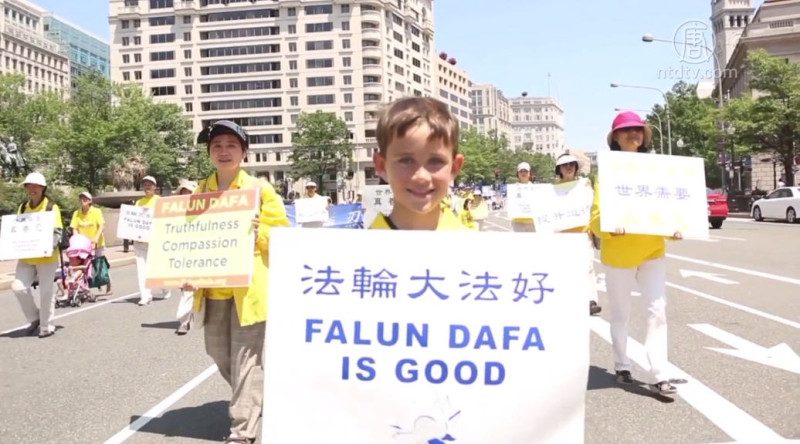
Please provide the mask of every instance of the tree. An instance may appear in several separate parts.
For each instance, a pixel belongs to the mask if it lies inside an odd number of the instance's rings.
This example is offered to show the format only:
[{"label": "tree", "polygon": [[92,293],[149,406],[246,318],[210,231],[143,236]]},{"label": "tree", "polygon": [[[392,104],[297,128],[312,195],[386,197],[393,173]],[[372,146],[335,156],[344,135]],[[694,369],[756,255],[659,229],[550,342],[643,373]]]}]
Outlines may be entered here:
[{"label": "tree", "polygon": [[460,135],[459,152],[465,156],[464,166],[456,182],[478,185],[491,184],[497,182],[517,182],[516,167],[521,162],[528,162],[537,178],[537,181],[551,181],[554,175],[554,161],[551,156],[522,150],[516,151],[510,150],[508,140],[504,137],[497,137],[493,131],[486,135],[478,133],[476,129],[470,129]]},{"label": "tree", "polygon": [[318,110],[313,113],[301,113],[297,121],[296,132],[293,137],[293,150],[289,158],[292,174],[298,177],[304,177],[314,179],[318,184],[320,192],[324,191],[324,176],[335,174],[342,166],[342,162],[348,162],[352,156],[352,145],[350,141],[350,133],[345,123],[334,114]]},{"label": "tree", "polygon": [[788,184],[794,184],[793,160],[798,153],[798,143],[800,143],[800,64],[788,62],[784,58],[770,56],[766,51],[758,49],[750,52],[748,56],[747,67],[751,77],[750,86],[754,94],[747,94],[731,101],[725,110],[724,116],[732,124],[735,129],[732,139],[756,152],[766,152],[775,154],[783,166]]}]

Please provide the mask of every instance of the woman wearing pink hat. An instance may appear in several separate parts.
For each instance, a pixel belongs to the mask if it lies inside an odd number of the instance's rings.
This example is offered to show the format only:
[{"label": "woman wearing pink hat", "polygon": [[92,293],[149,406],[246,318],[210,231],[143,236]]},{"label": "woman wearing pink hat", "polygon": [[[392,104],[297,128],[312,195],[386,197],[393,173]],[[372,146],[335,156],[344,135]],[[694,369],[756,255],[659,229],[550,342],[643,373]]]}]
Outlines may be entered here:
[{"label": "woman wearing pink hat", "polygon": [[[601,239],[601,261],[606,269],[606,281],[610,312],[610,325],[617,383],[632,385],[635,381],[631,374],[632,365],[627,355],[628,326],[631,304],[631,293],[636,283],[646,302],[647,312],[645,347],[650,365],[648,387],[654,392],[661,395],[675,394],[677,390],[670,382],[665,373],[668,362],[667,357],[668,344],[667,337],[665,267],[665,238],[661,236],[625,233],[625,227],[617,227],[614,233],[600,232],[600,194],[596,191],[592,211],[591,228],[593,233]],[[616,116],[612,124],[612,129],[606,138],[611,151],[638,152],[645,153],[652,138],[652,131],[635,112],[622,112]],[[676,231],[673,239],[681,239],[681,233]]]}]

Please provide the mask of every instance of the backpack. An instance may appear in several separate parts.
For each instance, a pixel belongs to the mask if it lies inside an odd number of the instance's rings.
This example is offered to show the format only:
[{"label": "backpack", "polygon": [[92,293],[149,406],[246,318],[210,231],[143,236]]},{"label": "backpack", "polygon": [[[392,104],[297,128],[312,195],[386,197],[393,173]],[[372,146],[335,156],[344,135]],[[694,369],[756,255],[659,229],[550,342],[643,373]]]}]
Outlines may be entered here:
[{"label": "backpack", "polygon": [[[72,232],[72,228],[66,227],[61,229],[57,228],[55,230],[59,233],[60,237],[57,246],[61,251],[66,250],[69,246],[69,239]],[[53,211],[53,202],[47,197],[46,211]],[[26,206],[28,202],[23,202],[19,207],[18,214],[24,214]]]}]

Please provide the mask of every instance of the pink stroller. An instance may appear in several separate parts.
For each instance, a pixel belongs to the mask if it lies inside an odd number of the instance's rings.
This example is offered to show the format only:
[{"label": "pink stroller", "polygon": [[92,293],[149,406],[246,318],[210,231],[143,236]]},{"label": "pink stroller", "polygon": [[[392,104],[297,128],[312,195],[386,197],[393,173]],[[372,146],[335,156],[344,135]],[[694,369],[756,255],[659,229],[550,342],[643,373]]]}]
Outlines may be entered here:
[{"label": "pink stroller", "polygon": [[86,236],[79,234],[74,234],[69,241],[69,246],[65,252],[68,259],[68,264],[62,272],[65,277],[63,285],[59,281],[59,290],[55,300],[56,307],[79,306],[85,301],[94,302],[96,298],[91,291],[90,284],[93,270],[92,263],[94,252],[91,240]]}]

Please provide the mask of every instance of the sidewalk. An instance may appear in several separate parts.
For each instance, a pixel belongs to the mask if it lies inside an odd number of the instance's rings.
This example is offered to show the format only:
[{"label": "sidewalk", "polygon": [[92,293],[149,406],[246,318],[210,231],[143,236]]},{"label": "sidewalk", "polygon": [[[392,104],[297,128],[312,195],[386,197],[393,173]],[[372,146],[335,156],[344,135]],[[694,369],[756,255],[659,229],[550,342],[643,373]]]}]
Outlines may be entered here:
[{"label": "sidewalk", "polygon": [[[124,253],[122,246],[106,247],[106,257],[112,267],[119,267],[135,263],[135,259],[132,246],[128,253]],[[14,274],[17,261],[14,260],[10,261],[0,261],[0,291],[10,289],[12,283],[14,279]]]}]

